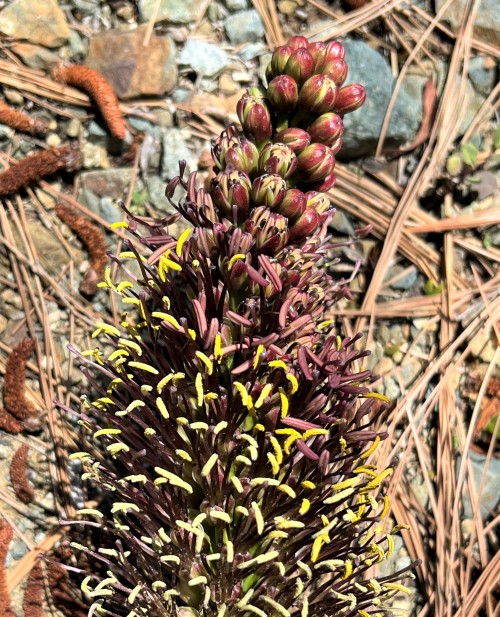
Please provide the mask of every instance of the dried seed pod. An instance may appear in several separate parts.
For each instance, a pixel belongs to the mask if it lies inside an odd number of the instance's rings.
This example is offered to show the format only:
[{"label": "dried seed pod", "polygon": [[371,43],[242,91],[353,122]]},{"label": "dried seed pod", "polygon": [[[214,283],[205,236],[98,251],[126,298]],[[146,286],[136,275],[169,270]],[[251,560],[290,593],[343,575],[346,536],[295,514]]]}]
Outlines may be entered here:
[{"label": "dried seed pod", "polygon": [[6,410],[0,407],[0,429],[8,433],[13,434],[18,434],[22,432],[24,428],[22,423],[17,420]]},{"label": "dried seed pod", "polygon": [[12,108],[3,101],[0,101],[0,122],[10,127],[23,132],[34,134],[45,134],[48,129],[48,124],[45,120],[31,117]]},{"label": "dried seed pod", "polygon": [[81,88],[87,92],[95,102],[108,126],[111,133],[116,139],[123,140],[126,135],[126,125],[119,106],[118,100],[111,85],[107,79],[97,71],[85,66],[73,65],[75,66],[57,67],[53,72],[53,78],[57,81]]},{"label": "dried seed pod", "polygon": [[95,294],[97,290],[97,283],[103,278],[105,268],[107,261],[105,236],[101,228],[92,223],[73,208],[60,204],[56,204],[56,213],[59,219],[70,227],[75,233],[86,247],[88,251],[89,255],[90,266],[84,277],[79,289],[82,294],[87,296],[91,296]]},{"label": "dried seed pod", "polygon": [[44,583],[42,565],[40,561],[38,561],[31,570],[29,575],[23,599],[23,610],[25,617],[43,617],[44,613],[43,607],[44,587]]},{"label": "dried seed pod", "polygon": [[12,414],[15,418],[22,421],[37,414],[37,411],[31,402],[27,400],[25,394],[26,364],[35,347],[35,340],[27,338],[15,347],[9,355],[6,365],[3,394],[4,403],[6,410]]},{"label": "dried seed pod", "polygon": [[61,169],[72,171],[80,168],[82,164],[82,156],[77,143],[69,143],[61,146],[48,149],[26,157],[14,164],[8,169],[0,174],[0,196],[3,196],[15,193],[23,187],[32,182],[54,173]]},{"label": "dried seed pod", "polygon": [[5,562],[9,545],[13,537],[13,531],[10,525],[4,519],[0,519],[0,600],[0,617],[14,617],[14,613],[11,606],[9,588],[8,590]]},{"label": "dried seed pod", "polygon": [[34,491],[27,477],[28,454],[29,448],[27,444],[23,444],[17,449],[12,458],[10,466],[10,475],[11,483],[15,493],[19,500],[26,504],[31,503],[34,499]]}]

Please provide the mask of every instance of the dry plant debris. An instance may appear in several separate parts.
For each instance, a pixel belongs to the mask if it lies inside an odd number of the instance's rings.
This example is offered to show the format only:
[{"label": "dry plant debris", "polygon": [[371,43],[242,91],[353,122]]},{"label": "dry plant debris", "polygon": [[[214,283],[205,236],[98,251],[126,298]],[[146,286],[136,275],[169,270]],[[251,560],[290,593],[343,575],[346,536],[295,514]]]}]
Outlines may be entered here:
[{"label": "dry plant debris", "polygon": [[32,339],[25,339],[15,347],[14,347],[7,360],[3,390],[3,399],[6,410],[18,420],[23,421],[36,414],[37,412],[33,404],[25,397],[26,365],[28,360],[35,348],[35,341]]},{"label": "dry plant debris", "polygon": [[71,583],[67,572],[62,565],[53,561],[48,561],[47,566],[48,584],[50,595],[55,607],[67,617],[87,617],[88,613],[88,608],[83,602],[75,597],[75,586]]},{"label": "dry plant debris", "polygon": [[74,143],[69,143],[58,147],[54,147],[34,154],[26,157],[15,163],[8,169],[0,174],[0,196],[5,196],[15,193],[32,182],[37,181],[62,169],[69,171],[73,171],[80,168],[82,163],[82,158],[78,144]]},{"label": "dry plant debris", "polygon": [[10,467],[10,473],[11,483],[16,495],[23,503],[28,504],[34,500],[34,490],[29,481],[27,476],[28,466],[28,458],[29,446],[26,444],[22,444],[16,451],[12,457]]},{"label": "dry plant debris", "polygon": [[18,421],[15,417],[6,410],[0,406],[0,429],[10,434],[17,434],[21,433],[24,429],[24,425]]},{"label": "dry plant debris", "polygon": [[13,532],[12,528],[5,519],[0,518],[0,617],[15,617],[11,605],[10,598],[10,594],[8,589],[5,565],[5,561],[10,543],[13,537]]},{"label": "dry plant debris", "polygon": [[29,575],[23,599],[23,611],[25,617],[43,617],[44,613],[43,607],[44,591],[44,581],[42,565],[41,561],[37,561]]},{"label": "dry plant debris", "polygon": [[33,134],[45,134],[48,129],[48,123],[42,119],[33,118],[12,108],[3,101],[0,100],[0,122],[20,131]]},{"label": "dry plant debris", "polygon": [[59,66],[53,72],[53,76],[57,81],[65,83],[81,88],[87,92],[95,102],[108,126],[111,133],[116,139],[123,140],[126,135],[126,126],[117,98],[111,85],[98,71],[85,66]]},{"label": "dry plant debris", "polygon": [[102,229],[80,214],[75,209],[63,204],[56,204],[56,213],[59,219],[65,223],[77,235],[88,250],[90,265],[80,285],[80,292],[86,296],[91,296],[95,294],[98,288],[97,283],[103,279],[106,264],[108,260],[106,253],[106,242]]}]

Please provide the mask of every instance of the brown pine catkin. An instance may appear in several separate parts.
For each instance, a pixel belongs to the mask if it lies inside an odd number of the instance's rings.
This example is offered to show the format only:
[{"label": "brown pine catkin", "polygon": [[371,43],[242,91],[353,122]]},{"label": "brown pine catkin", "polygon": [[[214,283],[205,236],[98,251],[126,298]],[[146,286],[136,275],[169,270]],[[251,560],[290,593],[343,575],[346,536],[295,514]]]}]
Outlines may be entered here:
[{"label": "brown pine catkin", "polygon": [[3,395],[3,399],[6,410],[18,420],[23,421],[37,413],[32,403],[28,401],[25,395],[26,367],[27,362],[35,347],[35,343],[33,339],[27,338],[13,348],[7,359],[4,381]]},{"label": "brown pine catkin", "polygon": [[15,617],[11,606],[10,595],[7,582],[5,563],[9,545],[13,537],[13,531],[11,527],[5,519],[0,518],[0,617]]},{"label": "brown pine catkin", "polygon": [[44,589],[44,583],[42,565],[40,561],[38,561],[31,570],[29,575],[23,599],[23,607],[24,617],[43,617],[44,613],[43,607]]},{"label": "brown pine catkin", "polygon": [[0,100],[0,122],[10,127],[20,131],[32,134],[45,134],[48,129],[48,124],[45,120],[31,117],[12,108],[3,101]]},{"label": "brown pine catkin", "polygon": [[48,149],[26,157],[15,163],[8,169],[0,174],[0,197],[15,193],[25,186],[44,177],[52,174],[61,169],[72,171],[80,168],[83,161],[78,144],[74,143],[69,143],[61,146]]},{"label": "brown pine catkin", "polygon": [[10,474],[11,484],[18,499],[27,505],[34,500],[34,491],[29,481],[27,476],[28,456],[29,448],[27,444],[22,444],[16,451],[11,459],[10,470]]},{"label": "brown pine catkin", "polygon": [[102,229],[80,214],[73,208],[60,204],[56,204],[56,213],[59,219],[67,225],[79,238],[86,247],[89,255],[90,266],[84,277],[80,285],[80,292],[84,295],[91,296],[97,292],[97,283],[103,279],[105,267],[108,260],[106,253],[106,246],[105,237]]},{"label": "brown pine catkin", "polygon": [[119,140],[123,140],[126,135],[126,124],[120,109],[118,101],[112,86],[106,78],[97,71],[88,67],[79,65],[71,66],[60,66],[55,69],[52,74],[55,80],[64,83],[81,88],[87,92],[91,97],[100,111],[112,135]]}]

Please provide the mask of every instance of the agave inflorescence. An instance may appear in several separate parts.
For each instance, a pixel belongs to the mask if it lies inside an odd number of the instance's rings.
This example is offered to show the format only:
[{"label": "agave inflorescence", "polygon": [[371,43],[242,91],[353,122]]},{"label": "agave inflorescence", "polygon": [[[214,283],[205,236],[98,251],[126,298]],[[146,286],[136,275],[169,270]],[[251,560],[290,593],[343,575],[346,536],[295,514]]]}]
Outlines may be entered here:
[{"label": "agave inflorescence", "polygon": [[[389,503],[383,487],[391,469],[378,470],[368,460],[386,434],[373,428],[386,402],[368,388],[374,379],[370,371],[356,368],[368,353],[356,349],[354,339],[341,337],[324,313],[334,302],[349,295],[348,280],[336,280],[327,273],[327,224],[334,212],[324,192],[333,185],[335,159],[343,129],[341,114],[360,106],[365,98],[361,86],[342,86],[348,72],[340,43],[311,43],[297,36],[274,52],[267,74],[269,85],[265,94],[252,88],[237,106],[244,135],[229,126],[213,145],[215,176],[208,190],[197,188],[195,174],[184,177],[184,170],[166,187],[169,200],[180,186],[186,195],[176,207],[192,227],[175,239],[166,232],[166,221],[129,217],[128,229],[152,253],[145,259],[132,242],[116,260],[137,259],[141,276],[116,284],[107,271],[104,283],[127,305],[118,325],[98,324],[94,336],[114,348],[106,357],[98,347],[84,354],[95,359],[84,369],[101,395],[80,414],[80,424],[93,435],[87,451],[71,455],[82,460],[86,477],[110,497],[97,509],[81,511],[102,534],[98,547],[80,547],[105,573],[87,572],[81,588],[96,614],[139,616],[352,616],[387,615],[386,598],[407,589],[398,582],[408,572],[377,579],[368,574],[372,566],[390,556],[394,545],[392,533],[383,533]],[[105,378],[105,387],[91,376],[97,371]]]}]

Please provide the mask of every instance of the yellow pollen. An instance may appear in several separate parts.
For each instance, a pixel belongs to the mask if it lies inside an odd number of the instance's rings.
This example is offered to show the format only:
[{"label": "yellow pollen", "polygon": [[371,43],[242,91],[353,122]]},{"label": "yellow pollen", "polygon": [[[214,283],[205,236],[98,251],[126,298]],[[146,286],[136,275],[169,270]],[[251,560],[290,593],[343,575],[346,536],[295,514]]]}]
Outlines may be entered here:
[{"label": "yellow pollen", "polygon": [[192,232],[192,230],[190,229],[186,229],[180,236],[177,242],[176,247],[176,253],[179,258],[182,254],[182,250],[183,246],[190,236]]},{"label": "yellow pollen", "polygon": [[207,355],[200,351],[196,351],[195,354],[205,365],[207,367],[207,371],[209,375],[212,375],[213,371],[213,362],[209,359]]},{"label": "yellow pollen", "polygon": [[259,344],[257,348],[255,358],[253,364],[253,368],[254,372],[258,368],[261,358],[262,355],[265,350],[265,349],[264,345],[260,344]]},{"label": "yellow pollen", "polygon": [[241,253],[233,256],[229,261],[227,267],[228,271],[232,271],[231,270],[234,265],[236,261],[241,260],[245,261],[246,255]]},{"label": "yellow pollen", "polygon": [[154,375],[158,375],[159,371],[155,368],[147,364],[141,362],[135,361],[130,361],[128,364],[129,367],[134,368],[148,372]]},{"label": "yellow pollen", "polygon": [[286,375],[286,379],[291,382],[291,394],[293,394],[298,391],[299,386],[297,378],[293,375],[293,374],[289,373]]}]

